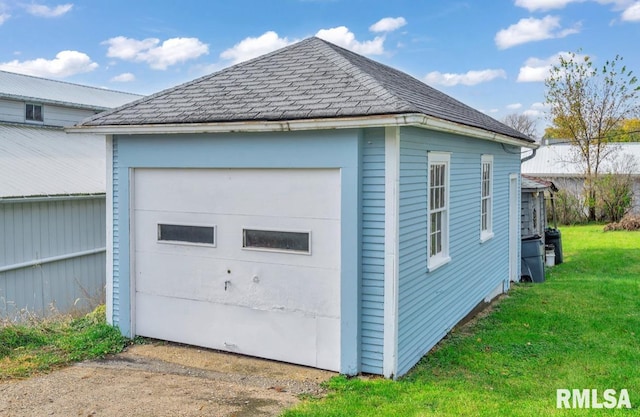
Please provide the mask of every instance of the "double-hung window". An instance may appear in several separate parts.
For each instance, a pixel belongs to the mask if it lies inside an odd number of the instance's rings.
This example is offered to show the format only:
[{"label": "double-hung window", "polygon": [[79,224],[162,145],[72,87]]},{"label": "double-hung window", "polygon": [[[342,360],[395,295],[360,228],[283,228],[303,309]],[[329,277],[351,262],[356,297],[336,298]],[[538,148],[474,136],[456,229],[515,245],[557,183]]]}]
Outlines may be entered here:
[{"label": "double-hung window", "polygon": [[450,154],[446,153],[432,152],[428,152],[428,185],[429,191],[428,196],[429,200],[428,205],[428,228],[429,232],[428,247],[428,269],[432,270],[450,261],[449,252],[449,198]]},{"label": "double-hung window", "polygon": [[481,217],[480,221],[481,225],[480,236],[480,241],[485,241],[493,237],[492,224],[493,200],[493,155],[481,155]]}]

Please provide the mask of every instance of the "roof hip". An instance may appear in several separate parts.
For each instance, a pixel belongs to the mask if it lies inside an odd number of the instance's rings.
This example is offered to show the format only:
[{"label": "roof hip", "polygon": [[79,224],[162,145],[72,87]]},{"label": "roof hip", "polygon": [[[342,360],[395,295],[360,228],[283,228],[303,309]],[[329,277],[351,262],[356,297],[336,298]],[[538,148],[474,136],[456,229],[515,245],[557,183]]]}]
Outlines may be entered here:
[{"label": "roof hip", "polygon": [[298,120],[333,119],[405,114],[422,114],[428,117],[484,130],[525,142],[534,142],[531,138],[460,102],[405,73],[313,36],[278,50],[155,94],[146,98],[85,120],[79,127],[106,126],[131,126],[255,122],[278,122]]}]

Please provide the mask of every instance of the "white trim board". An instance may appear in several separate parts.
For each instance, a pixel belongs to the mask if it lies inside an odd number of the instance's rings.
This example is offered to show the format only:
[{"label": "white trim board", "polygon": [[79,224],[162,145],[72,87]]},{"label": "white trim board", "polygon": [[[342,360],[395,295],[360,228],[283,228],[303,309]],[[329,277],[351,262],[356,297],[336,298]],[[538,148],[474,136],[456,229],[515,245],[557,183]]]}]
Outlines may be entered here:
[{"label": "white trim board", "polygon": [[399,220],[400,140],[399,127],[386,127],[385,132],[385,215],[384,256],[384,324],[383,347],[383,375],[388,378],[393,378],[397,375],[398,363],[398,302],[399,280],[398,274],[399,268]]},{"label": "white trim board", "polygon": [[121,134],[126,135],[149,134],[210,133],[237,132],[265,132],[298,131],[378,127],[389,127],[412,126],[462,135],[515,146],[537,149],[539,144],[478,128],[436,118],[417,113],[407,114],[338,118],[271,121],[220,122],[180,124],[81,126],[64,129],[69,133]]}]

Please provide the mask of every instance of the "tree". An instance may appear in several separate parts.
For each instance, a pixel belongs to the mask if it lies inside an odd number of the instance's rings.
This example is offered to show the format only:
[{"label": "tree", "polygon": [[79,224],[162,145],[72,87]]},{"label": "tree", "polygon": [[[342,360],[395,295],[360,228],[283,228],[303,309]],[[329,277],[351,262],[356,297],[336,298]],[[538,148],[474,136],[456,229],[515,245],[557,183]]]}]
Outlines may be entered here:
[{"label": "tree", "polygon": [[618,55],[612,60],[608,61],[600,68],[596,68],[590,57],[571,53],[561,57],[558,65],[553,66],[545,83],[546,90],[545,99],[550,108],[549,116],[553,126],[545,132],[565,138],[574,146],[575,160],[584,170],[585,182],[585,193],[589,219],[595,221],[597,194],[595,184],[599,174],[601,164],[609,154],[608,146],[612,136],[620,127],[623,120],[634,118],[640,113],[640,105],[638,101],[640,94],[640,86],[635,85],[639,82],[631,70],[622,65],[623,58]]},{"label": "tree", "polygon": [[624,120],[621,124],[621,130],[619,135],[616,141],[621,142],[640,142],[640,119],[636,118]]},{"label": "tree", "polygon": [[629,212],[632,207],[633,193],[633,179],[631,174],[637,170],[637,162],[633,155],[627,154],[622,154],[614,157],[605,169],[606,173],[602,175],[596,180],[595,185],[599,195],[598,204],[600,213],[608,222],[618,222]]},{"label": "tree", "polygon": [[533,118],[525,114],[513,113],[506,116],[505,117],[502,122],[506,125],[513,128],[518,131],[534,139],[537,135],[536,128],[536,120]]}]

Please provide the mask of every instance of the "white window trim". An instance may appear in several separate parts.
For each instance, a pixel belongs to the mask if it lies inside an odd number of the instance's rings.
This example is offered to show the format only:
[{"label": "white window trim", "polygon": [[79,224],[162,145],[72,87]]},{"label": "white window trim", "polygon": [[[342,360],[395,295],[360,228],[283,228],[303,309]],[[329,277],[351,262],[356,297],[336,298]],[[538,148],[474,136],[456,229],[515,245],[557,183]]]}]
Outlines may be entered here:
[{"label": "white window trim", "polygon": [[[480,198],[480,242],[482,243],[494,238],[493,225],[493,210],[494,194],[493,190],[494,180],[494,170],[493,155],[482,155],[481,158],[480,181],[480,191],[481,189]],[[485,197],[482,195],[483,179],[483,171],[485,163],[490,165],[489,192],[488,200],[489,200],[487,219],[488,226],[486,230],[482,230],[482,203]]]},{"label": "white window trim", "polygon": [[[165,222],[158,222],[156,225],[157,234],[156,239],[156,243],[160,245],[166,245],[189,246],[196,246],[213,248],[217,248],[217,225],[205,224],[199,224],[184,222],[175,222],[167,221]],[[214,242],[213,244],[207,243],[190,242],[186,241],[168,240],[160,240],[160,224],[168,225],[185,226],[202,227],[213,228],[213,238]]]},{"label": "white window trim", "polygon": [[431,166],[437,164],[445,164],[445,206],[442,231],[442,252],[433,256],[430,255],[431,251],[431,216],[430,201],[427,202],[427,267],[429,272],[433,271],[451,261],[449,254],[449,234],[450,224],[449,220],[451,207],[450,204],[450,164],[451,154],[447,152],[428,152],[427,187],[427,192],[428,200],[430,197],[431,173]]},{"label": "white window trim", "polygon": [[[31,102],[26,102],[24,106],[24,117],[25,123],[36,124],[44,124],[44,117],[45,119],[44,110],[44,105],[42,104]],[[41,110],[41,116],[42,120],[28,119],[27,118],[27,107],[28,105],[35,106],[39,106]]]},{"label": "white window trim", "polygon": [[[307,229],[303,230],[296,230],[277,228],[246,227],[242,227],[242,245],[241,250],[246,251],[266,252],[288,254],[295,255],[299,255],[312,256],[312,234],[311,230]],[[246,230],[272,231],[276,232],[280,232],[303,233],[308,235],[308,239],[309,251],[301,251],[273,248],[251,247],[246,247],[244,244],[244,234]]]}]

